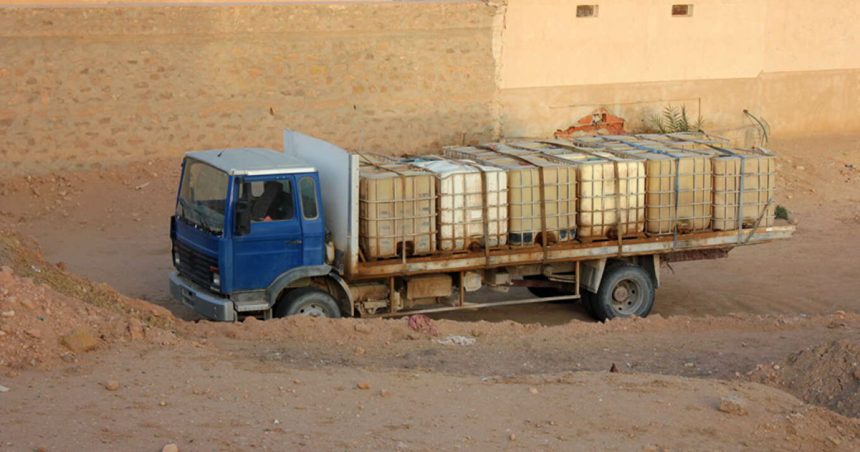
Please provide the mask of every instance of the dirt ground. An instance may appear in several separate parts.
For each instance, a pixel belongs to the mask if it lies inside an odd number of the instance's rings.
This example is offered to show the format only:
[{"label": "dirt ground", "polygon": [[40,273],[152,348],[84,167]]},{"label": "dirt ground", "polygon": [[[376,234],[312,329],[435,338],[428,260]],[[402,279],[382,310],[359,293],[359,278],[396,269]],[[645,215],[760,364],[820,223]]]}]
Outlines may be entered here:
[{"label": "dirt ground", "polygon": [[[177,181],[179,159],[151,161],[81,172],[0,179],[0,285],[0,384],[10,390],[0,393],[0,450],[130,449],[155,450],[174,442],[183,450],[282,449],[453,449],[458,448],[531,449],[746,449],[857,450],[860,446],[860,275],[860,241],[854,236],[860,217],[860,137],[821,137],[770,143],[779,156],[778,202],[789,209],[799,231],[791,241],[734,250],[728,259],[677,264],[665,269],[652,318],[592,323],[577,304],[546,304],[433,316],[437,335],[410,330],[405,319],[375,320],[280,319],[227,325],[203,322],[168,296],[166,274],[171,270],[167,232]],[[451,344],[466,338],[474,345]]]}]

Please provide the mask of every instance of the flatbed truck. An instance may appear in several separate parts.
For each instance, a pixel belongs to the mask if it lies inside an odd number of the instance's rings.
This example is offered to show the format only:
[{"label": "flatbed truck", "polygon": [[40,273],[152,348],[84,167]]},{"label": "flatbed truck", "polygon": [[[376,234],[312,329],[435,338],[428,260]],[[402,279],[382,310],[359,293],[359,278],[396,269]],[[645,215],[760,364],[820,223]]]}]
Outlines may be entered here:
[{"label": "flatbed truck", "polygon": [[[723,231],[713,231],[587,242],[574,241],[447,252],[429,256],[366,260],[359,249],[359,156],[328,142],[287,129],[284,134],[284,151],[245,148],[190,152],[184,157],[175,213],[171,218],[170,232],[174,270],[168,278],[172,295],[208,320],[235,321],[246,315],[267,319],[286,315],[385,317],[544,302],[580,300],[590,315],[601,321],[617,317],[648,316],[661,280],[661,263],[726,257],[733,248],[791,238],[796,228],[788,224]],[[473,293],[484,287],[503,292],[515,286],[528,287],[531,297],[491,302],[471,300]],[[261,200],[276,201],[278,209],[260,207]]]}]

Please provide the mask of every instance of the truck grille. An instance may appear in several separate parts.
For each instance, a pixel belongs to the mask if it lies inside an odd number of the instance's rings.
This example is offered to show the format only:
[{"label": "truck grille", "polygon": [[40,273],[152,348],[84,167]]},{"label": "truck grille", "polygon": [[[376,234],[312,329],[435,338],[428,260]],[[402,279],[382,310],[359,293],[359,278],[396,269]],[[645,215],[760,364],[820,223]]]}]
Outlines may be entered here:
[{"label": "truck grille", "polygon": [[210,267],[218,267],[217,258],[208,256],[178,242],[174,241],[173,245],[174,249],[179,255],[180,265],[176,266],[179,273],[205,288],[209,288],[212,282]]}]

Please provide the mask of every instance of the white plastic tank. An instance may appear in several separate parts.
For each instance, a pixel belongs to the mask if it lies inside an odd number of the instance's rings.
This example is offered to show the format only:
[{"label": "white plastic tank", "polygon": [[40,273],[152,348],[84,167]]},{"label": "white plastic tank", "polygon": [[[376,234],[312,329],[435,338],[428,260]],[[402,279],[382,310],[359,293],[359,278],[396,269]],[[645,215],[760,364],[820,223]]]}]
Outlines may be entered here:
[{"label": "white plastic tank", "polygon": [[467,250],[475,246],[490,247],[505,245],[507,241],[507,177],[504,170],[468,160],[449,159],[433,156],[427,156],[407,160],[411,165],[431,171],[436,177],[438,248],[443,251]]}]

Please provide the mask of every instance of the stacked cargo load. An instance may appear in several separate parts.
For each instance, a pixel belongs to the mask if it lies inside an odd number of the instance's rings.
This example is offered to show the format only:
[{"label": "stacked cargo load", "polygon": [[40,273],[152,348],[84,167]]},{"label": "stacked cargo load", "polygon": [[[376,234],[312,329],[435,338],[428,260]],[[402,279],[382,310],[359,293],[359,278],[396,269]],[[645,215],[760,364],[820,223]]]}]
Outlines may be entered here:
[{"label": "stacked cargo load", "polygon": [[514,142],[509,145],[515,148],[546,155],[572,166],[576,169],[577,189],[576,193],[577,235],[582,241],[588,241],[640,235],[643,231],[645,218],[644,199],[645,171],[643,163],[638,160],[618,157],[611,154],[574,146],[569,143],[557,140],[542,142]]},{"label": "stacked cargo load", "polygon": [[645,162],[646,184],[646,224],[645,231],[650,234],[659,235],[696,232],[710,229],[713,215],[713,176],[710,157],[706,155],[669,146],[661,142],[643,139],[635,136],[620,135],[579,138],[572,139],[574,144],[632,158],[640,159]]},{"label": "stacked cargo load", "polygon": [[450,159],[434,156],[424,156],[403,160],[415,167],[424,169],[434,174],[436,187],[438,219],[438,249],[442,251],[468,250],[474,246],[489,248],[505,245],[507,237],[507,174],[499,168],[483,165],[472,161]]},{"label": "stacked cargo load", "polygon": [[775,205],[773,201],[776,179],[776,157],[767,150],[732,148],[727,140],[711,137],[701,133],[677,133],[659,137],[649,135],[644,137],[665,141],[667,145],[705,154],[711,157],[713,173],[714,207],[713,230],[732,230],[753,227],[771,227],[775,221]]},{"label": "stacked cargo load", "polygon": [[500,144],[489,144],[476,147],[468,146],[453,146],[444,148],[445,157],[472,160],[484,165],[497,167],[506,171],[508,192],[508,244],[516,246],[528,246],[536,244],[548,244],[573,240],[576,233],[576,170],[573,166],[545,156]]},{"label": "stacked cargo load", "polygon": [[430,254],[436,251],[436,189],[435,176],[430,172],[394,161],[388,158],[379,156],[362,155],[359,171],[359,244],[361,251],[366,259],[414,256]]},{"label": "stacked cargo load", "polygon": [[732,153],[713,157],[712,162],[714,174],[714,230],[730,230],[754,227],[771,227],[775,221],[775,206],[773,199],[776,180],[776,158],[772,155],[767,155],[748,150],[734,149]]}]

